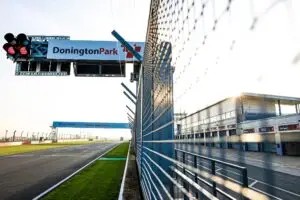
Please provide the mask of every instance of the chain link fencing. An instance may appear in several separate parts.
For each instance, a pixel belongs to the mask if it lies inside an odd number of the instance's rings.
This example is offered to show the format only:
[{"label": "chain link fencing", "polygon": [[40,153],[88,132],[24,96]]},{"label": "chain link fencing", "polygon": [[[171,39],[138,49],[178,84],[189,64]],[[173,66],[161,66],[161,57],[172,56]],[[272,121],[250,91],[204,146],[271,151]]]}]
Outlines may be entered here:
[{"label": "chain link fencing", "polygon": [[[300,92],[299,87],[300,61],[300,2],[295,0],[151,0],[143,64],[139,77],[136,110],[133,128],[133,137],[141,186],[145,199],[300,199],[300,190],[282,183],[282,173],[288,173],[285,177],[291,181],[294,174],[300,176],[299,169],[287,168],[299,161],[300,149],[300,125]],[[294,155],[296,159],[289,159],[288,155]]]}]

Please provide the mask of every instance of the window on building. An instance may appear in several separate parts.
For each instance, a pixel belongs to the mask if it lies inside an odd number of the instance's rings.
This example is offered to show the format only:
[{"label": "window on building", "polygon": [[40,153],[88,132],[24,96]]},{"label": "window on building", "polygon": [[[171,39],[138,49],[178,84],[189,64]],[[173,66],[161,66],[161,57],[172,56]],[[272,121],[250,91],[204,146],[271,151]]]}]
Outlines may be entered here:
[{"label": "window on building", "polygon": [[296,108],[294,104],[281,104],[281,111],[282,115],[296,114]]},{"label": "window on building", "polygon": [[230,112],[227,112],[226,115],[226,119],[232,118],[231,117]]},{"label": "window on building", "polygon": [[279,116],[280,114],[279,108],[279,104],[277,102],[275,105],[276,116]]},{"label": "window on building", "polygon": [[235,111],[231,111],[230,114],[231,112],[231,117],[234,117],[232,118],[236,117]]},{"label": "window on building", "polygon": [[197,113],[193,115],[193,122],[198,122],[198,114]]},{"label": "window on building", "polygon": [[260,129],[259,127],[259,132],[263,132],[261,133],[266,132],[273,132],[274,131],[274,127],[261,127]]},{"label": "window on building", "polygon": [[245,129],[244,128],[243,133],[254,133],[255,131],[255,129],[253,128],[249,129]]},{"label": "window on building", "polygon": [[226,114],[225,113],[221,115],[221,119],[224,120],[226,119]]}]

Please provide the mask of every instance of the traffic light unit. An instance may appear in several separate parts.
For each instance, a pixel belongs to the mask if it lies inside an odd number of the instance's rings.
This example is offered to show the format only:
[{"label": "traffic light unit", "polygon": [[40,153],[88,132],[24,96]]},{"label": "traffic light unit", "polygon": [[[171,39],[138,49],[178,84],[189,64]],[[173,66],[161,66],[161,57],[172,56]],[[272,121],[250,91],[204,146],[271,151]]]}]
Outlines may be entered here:
[{"label": "traffic light unit", "polygon": [[9,59],[10,58],[14,60],[15,61],[18,59],[23,59],[28,60],[30,55],[30,39],[23,33],[19,34],[16,38],[12,33],[6,33],[4,37],[7,42],[3,46],[3,48],[6,52]]}]

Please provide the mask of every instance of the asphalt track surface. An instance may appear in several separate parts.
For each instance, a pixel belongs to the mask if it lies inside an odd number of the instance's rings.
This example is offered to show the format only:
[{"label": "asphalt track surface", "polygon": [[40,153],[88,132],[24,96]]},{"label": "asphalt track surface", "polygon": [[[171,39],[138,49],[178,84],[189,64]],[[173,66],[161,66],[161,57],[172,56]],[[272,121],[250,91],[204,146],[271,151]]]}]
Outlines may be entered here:
[{"label": "asphalt track surface", "polygon": [[96,144],[79,145],[75,145],[59,148],[44,150],[28,153],[6,156],[0,156],[0,200],[24,200],[31,199],[47,189],[61,180],[89,162],[102,154],[117,144],[115,143],[94,143]]}]

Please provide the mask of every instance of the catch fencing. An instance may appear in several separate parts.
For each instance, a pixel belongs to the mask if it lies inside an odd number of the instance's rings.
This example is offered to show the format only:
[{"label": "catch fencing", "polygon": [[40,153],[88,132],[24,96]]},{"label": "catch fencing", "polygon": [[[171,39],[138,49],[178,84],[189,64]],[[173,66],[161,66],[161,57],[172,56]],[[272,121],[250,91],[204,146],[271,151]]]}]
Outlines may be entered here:
[{"label": "catch fencing", "polygon": [[[281,0],[151,0],[143,62],[139,77],[135,117],[132,130],[141,187],[145,199],[267,199],[276,197],[271,189],[264,190],[253,187],[256,182],[249,183],[247,168],[243,163],[247,163],[247,150],[262,152],[263,168],[272,169],[272,153],[280,154],[284,151],[282,146],[283,142],[299,142],[299,111],[300,99],[275,96],[286,91],[285,95],[295,96],[300,95],[292,89],[286,93],[287,88],[295,84],[299,75],[299,13],[300,1]],[[281,119],[287,122],[295,119],[296,128],[290,131],[296,134],[288,136],[289,140],[279,139],[281,125],[276,123],[271,130],[267,129],[276,117],[278,123]],[[295,108],[295,113],[283,114],[283,109],[289,106]],[[231,162],[227,158],[227,150],[236,156]],[[277,107],[270,106],[272,102],[278,102]],[[228,173],[235,174],[236,178],[232,178]],[[269,183],[276,182],[271,177]],[[278,82],[278,77],[285,81]],[[280,102],[287,105],[280,107]],[[260,94],[274,94],[269,96]],[[268,176],[266,172],[262,176]]]}]

